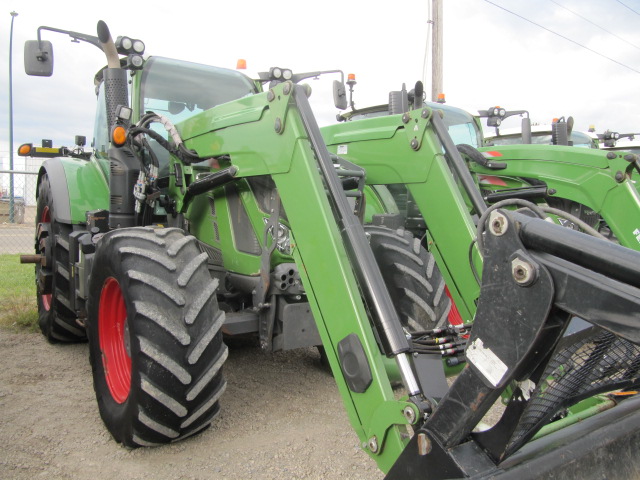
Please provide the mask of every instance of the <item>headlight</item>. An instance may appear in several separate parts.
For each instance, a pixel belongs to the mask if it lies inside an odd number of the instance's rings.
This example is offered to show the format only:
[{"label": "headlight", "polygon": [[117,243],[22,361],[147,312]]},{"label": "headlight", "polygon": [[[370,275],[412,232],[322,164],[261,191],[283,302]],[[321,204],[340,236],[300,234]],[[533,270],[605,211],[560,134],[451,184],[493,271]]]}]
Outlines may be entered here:
[{"label": "headlight", "polygon": [[[292,251],[291,248],[291,241],[290,228],[282,223],[278,223],[277,239],[273,232],[273,227],[269,227],[269,233],[276,243],[276,248],[282,253],[286,255],[290,255]],[[269,220],[268,218],[263,218],[266,225]]]},{"label": "headlight", "polygon": [[145,48],[145,44],[140,40],[135,40],[132,47],[134,52],[141,54],[144,52]]},{"label": "headlight", "polygon": [[120,41],[120,45],[123,49],[127,51],[131,49],[133,45],[133,44],[132,40],[128,37],[121,37]]},{"label": "headlight", "polygon": [[144,63],[144,60],[142,56],[137,54],[130,54],[127,58],[127,64],[126,62],[127,69],[136,70],[138,70],[142,68]]}]

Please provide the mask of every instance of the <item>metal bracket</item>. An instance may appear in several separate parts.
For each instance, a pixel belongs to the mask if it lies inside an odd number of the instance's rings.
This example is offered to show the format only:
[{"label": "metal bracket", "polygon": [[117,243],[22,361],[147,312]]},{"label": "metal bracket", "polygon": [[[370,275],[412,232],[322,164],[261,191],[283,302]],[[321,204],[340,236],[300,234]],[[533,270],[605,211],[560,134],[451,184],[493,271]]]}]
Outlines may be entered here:
[{"label": "metal bracket", "polygon": [[387,433],[392,426],[397,425],[409,425],[417,423],[420,418],[418,407],[414,404],[410,402],[394,401],[386,401],[379,404],[372,416],[368,425],[366,438],[369,439],[365,447],[373,454],[379,454],[383,451]]},{"label": "metal bracket", "polygon": [[289,106],[289,102],[291,94],[293,91],[293,82],[288,81],[281,84],[279,84],[270,89],[267,94],[267,99],[269,103],[269,108],[272,115],[275,133],[281,134],[284,132],[287,113]]},{"label": "metal bracket", "polygon": [[433,114],[433,110],[427,107],[420,110],[415,110],[405,113],[402,117],[402,122],[405,126],[404,128],[408,138],[409,145],[414,151],[418,151],[421,147],[425,132],[431,123],[431,119]]}]

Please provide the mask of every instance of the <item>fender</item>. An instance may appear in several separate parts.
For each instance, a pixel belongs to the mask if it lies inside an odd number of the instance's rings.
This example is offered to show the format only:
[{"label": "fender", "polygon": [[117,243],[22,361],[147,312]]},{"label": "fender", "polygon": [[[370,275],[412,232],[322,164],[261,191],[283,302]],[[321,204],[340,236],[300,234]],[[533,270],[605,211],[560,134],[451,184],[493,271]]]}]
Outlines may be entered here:
[{"label": "fender", "polygon": [[47,160],[43,163],[38,175],[37,193],[43,174],[47,174],[51,185],[54,208],[57,217],[57,221],[70,224],[86,224],[86,211],[109,208],[109,196],[108,183],[101,169],[95,160],[89,162],[73,158],[63,157],[56,157]]}]

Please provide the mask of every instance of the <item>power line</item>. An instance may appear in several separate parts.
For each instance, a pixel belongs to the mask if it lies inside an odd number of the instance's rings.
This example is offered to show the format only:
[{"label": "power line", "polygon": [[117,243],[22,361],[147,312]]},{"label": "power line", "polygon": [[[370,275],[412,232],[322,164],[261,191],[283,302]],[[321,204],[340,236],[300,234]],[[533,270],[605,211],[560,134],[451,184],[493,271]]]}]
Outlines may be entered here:
[{"label": "power line", "polygon": [[486,2],[511,14],[534,25],[547,31],[563,39],[570,42],[595,54],[630,70],[636,73],[640,74],[640,71],[609,57],[586,46],[563,35],[556,32],[533,21],[501,6],[489,0],[485,0]]},{"label": "power line", "polygon": [[598,28],[607,33],[630,45],[639,50],[640,50],[640,47],[634,44],[612,32],[595,23],[587,18],[565,6],[560,4],[554,0],[548,0],[551,2],[568,11],[574,15],[579,17]]},{"label": "power line", "polygon": [[640,13],[637,11],[633,9],[621,1],[619,0],[615,0],[619,3],[633,12],[638,15],[640,15]]}]

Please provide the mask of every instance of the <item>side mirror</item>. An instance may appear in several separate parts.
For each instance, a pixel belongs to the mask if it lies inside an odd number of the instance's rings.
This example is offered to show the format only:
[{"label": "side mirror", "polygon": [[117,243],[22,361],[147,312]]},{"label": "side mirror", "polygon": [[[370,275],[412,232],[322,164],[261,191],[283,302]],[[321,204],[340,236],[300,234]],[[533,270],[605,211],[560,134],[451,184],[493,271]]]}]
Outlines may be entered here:
[{"label": "side mirror", "polygon": [[49,41],[30,40],[25,42],[24,53],[24,58],[25,74],[32,76],[51,76],[53,72],[53,50],[52,43]]},{"label": "side mirror", "polygon": [[337,80],[334,80],[333,85],[333,91],[334,103],[335,107],[341,110],[347,109],[348,103],[347,104],[346,90],[345,85],[341,82]]}]

